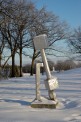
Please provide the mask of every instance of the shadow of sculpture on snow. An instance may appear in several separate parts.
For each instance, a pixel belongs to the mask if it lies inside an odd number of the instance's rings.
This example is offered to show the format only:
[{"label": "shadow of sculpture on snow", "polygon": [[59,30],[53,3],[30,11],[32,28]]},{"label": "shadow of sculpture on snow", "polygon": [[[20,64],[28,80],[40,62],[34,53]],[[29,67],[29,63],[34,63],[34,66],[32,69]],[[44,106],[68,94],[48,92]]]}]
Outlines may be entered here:
[{"label": "shadow of sculpture on snow", "polygon": [[14,103],[19,103],[20,105],[27,106],[31,105],[31,102],[26,101],[22,100],[18,100],[10,99],[0,99],[0,102],[5,101],[3,102]]}]

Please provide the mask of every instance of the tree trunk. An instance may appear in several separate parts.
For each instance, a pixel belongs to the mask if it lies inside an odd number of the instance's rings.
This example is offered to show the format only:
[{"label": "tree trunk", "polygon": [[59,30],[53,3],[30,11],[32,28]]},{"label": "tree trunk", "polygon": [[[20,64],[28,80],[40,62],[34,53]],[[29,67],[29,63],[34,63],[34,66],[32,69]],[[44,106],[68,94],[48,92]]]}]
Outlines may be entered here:
[{"label": "tree trunk", "polygon": [[13,54],[12,57],[12,72],[11,77],[15,77],[15,54]]},{"label": "tree trunk", "polygon": [[35,60],[33,56],[31,66],[31,71],[30,75],[33,76],[34,68],[34,60]]},{"label": "tree trunk", "polygon": [[2,56],[0,52],[0,54],[0,66],[1,68],[1,64]]},{"label": "tree trunk", "polygon": [[20,77],[22,77],[22,48],[20,48]]},{"label": "tree trunk", "polygon": [[34,69],[34,61],[36,57],[35,56],[36,50],[34,49],[32,60],[31,67],[31,71],[30,75],[34,76],[33,75]]},{"label": "tree trunk", "polygon": [[22,31],[20,31],[20,77],[22,77]]}]

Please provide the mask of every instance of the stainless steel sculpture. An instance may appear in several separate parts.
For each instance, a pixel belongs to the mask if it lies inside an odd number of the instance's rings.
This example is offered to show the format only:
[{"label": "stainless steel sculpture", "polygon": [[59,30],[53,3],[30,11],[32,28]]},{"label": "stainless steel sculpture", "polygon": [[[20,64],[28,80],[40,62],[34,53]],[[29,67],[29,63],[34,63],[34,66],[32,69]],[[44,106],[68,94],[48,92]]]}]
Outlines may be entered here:
[{"label": "stainless steel sculpture", "polygon": [[[47,37],[44,33],[43,35],[36,36],[33,41],[34,41],[34,45],[36,50],[40,50],[42,58],[46,73],[47,79],[45,80],[45,84],[47,91],[48,89],[48,95],[49,93],[50,100],[55,100],[56,98],[56,93],[55,95],[54,90],[58,87],[58,83],[57,78],[52,76],[50,71],[46,56],[45,51],[44,49],[48,47],[48,44]],[[38,75],[37,77],[39,77]]]}]

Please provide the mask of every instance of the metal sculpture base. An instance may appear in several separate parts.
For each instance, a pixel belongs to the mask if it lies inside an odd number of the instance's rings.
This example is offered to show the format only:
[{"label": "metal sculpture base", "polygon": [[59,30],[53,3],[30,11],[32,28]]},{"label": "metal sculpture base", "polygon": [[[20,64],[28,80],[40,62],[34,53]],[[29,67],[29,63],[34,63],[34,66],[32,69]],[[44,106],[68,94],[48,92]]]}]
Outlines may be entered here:
[{"label": "metal sculpture base", "polygon": [[48,98],[41,97],[41,100],[40,101],[35,99],[32,103],[31,106],[33,108],[44,108],[55,109],[57,107],[58,103],[57,99],[56,101],[48,99]]}]

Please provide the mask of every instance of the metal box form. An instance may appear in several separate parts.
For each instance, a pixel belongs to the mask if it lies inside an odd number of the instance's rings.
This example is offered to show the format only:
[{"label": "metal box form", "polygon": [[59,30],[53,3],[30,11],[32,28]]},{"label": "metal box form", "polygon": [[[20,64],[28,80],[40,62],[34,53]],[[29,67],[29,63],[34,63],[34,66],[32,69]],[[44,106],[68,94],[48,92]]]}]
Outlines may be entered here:
[{"label": "metal box form", "polygon": [[34,37],[34,41],[33,39],[34,45],[36,50],[40,50],[48,47],[47,35],[45,34],[44,34]]},{"label": "metal box form", "polygon": [[48,80],[48,79],[44,81],[46,89],[49,90],[55,90],[58,86],[58,81],[56,77],[54,77],[52,78]]}]

